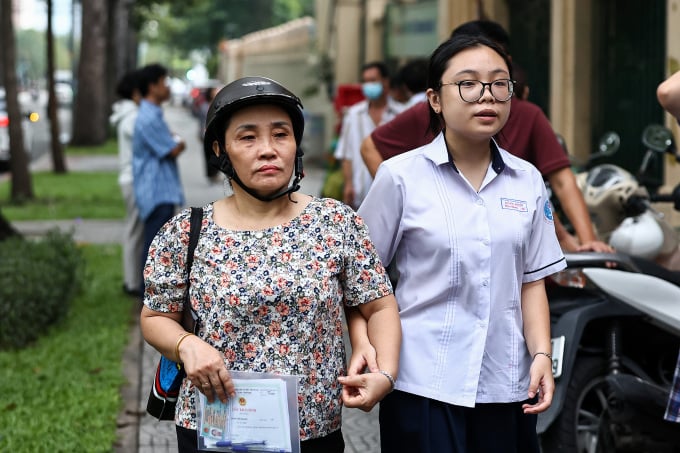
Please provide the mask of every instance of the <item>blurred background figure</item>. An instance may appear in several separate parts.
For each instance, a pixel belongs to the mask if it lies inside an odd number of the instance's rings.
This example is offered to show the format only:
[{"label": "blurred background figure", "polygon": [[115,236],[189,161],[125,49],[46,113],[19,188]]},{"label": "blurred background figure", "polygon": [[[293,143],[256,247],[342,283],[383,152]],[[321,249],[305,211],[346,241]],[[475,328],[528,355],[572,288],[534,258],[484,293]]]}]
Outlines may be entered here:
[{"label": "blurred background figure", "polygon": [[676,118],[676,120],[680,121],[680,71],[677,71],[658,86],[657,91],[657,97],[659,102],[663,108]]},{"label": "blurred background figure", "polygon": [[184,204],[184,195],[176,159],[186,148],[185,141],[171,132],[164,118],[161,105],[170,98],[170,91],[167,68],[159,64],[150,64],[141,69],[139,73],[141,99],[133,135],[133,183],[135,200],[144,224],[144,243],[140,263],[143,269],[149,247],[158,230],[175,214],[176,209]]},{"label": "blurred background figure", "polygon": [[428,59],[420,58],[407,62],[399,71],[399,77],[407,91],[408,98],[405,102],[409,108],[419,102],[427,100],[425,92],[427,87]]},{"label": "blurred background figure", "polygon": [[[199,124],[199,141],[203,142],[205,132],[207,113],[210,105],[216,93],[219,91],[220,87],[215,86],[213,87],[203,88],[201,91],[201,100],[198,106],[197,113]],[[204,149],[203,156],[204,154],[206,176],[211,183],[218,183],[223,181],[223,179],[217,168],[210,164],[210,153]]]},{"label": "blurred background figure", "polygon": [[354,208],[358,208],[366,194],[372,182],[372,178],[362,159],[360,152],[361,143],[376,127],[389,121],[402,111],[404,106],[391,99],[389,95],[390,81],[387,66],[382,62],[372,62],[364,65],[361,72],[362,92],[366,99],[350,107],[344,117],[340,136],[334,156],[341,162],[344,179],[343,201]]},{"label": "blurred background figure", "polygon": [[530,92],[528,82],[527,74],[524,68],[517,63],[514,60],[512,64],[513,66],[514,90],[514,97],[524,100],[528,100],[529,94]]},{"label": "blurred background figure", "polygon": [[133,188],[133,177],[132,162],[133,158],[132,143],[139,102],[141,98],[139,87],[139,74],[136,69],[123,75],[116,88],[116,93],[121,98],[112,105],[113,112],[110,118],[110,124],[116,128],[118,141],[119,172],[118,181],[126,208],[124,232],[122,237],[123,259],[123,292],[136,297],[141,297],[142,275],[140,258],[143,244],[143,223],[139,216],[139,212],[136,205]]},{"label": "blurred background figure", "polygon": [[410,93],[407,88],[401,76],[400,72],[396,73],[390,79],[389,97],[396,102],[403,104],[407,103],[410,97]]}]

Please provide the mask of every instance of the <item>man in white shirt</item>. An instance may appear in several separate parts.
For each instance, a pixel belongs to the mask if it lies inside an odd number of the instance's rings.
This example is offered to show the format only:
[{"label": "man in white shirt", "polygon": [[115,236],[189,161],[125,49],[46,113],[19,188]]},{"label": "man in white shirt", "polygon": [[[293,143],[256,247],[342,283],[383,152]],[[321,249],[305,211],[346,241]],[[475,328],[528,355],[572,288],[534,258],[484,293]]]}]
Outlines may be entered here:
[{"label": "man in white shirt", "polygon": [[389,75],[386,65],[381,62],[366,63],[362,68],[362,91],[366,99],[350,107],[344,117],[340,136],[335,153],[336,159],[341,160],[344,179],[343,201],[354,208],[358,208],[369,189],[372,179],[360,155],[360,147],[362,142],[376,127],[389,121],[405,108],[388,97],[389,83]]}]

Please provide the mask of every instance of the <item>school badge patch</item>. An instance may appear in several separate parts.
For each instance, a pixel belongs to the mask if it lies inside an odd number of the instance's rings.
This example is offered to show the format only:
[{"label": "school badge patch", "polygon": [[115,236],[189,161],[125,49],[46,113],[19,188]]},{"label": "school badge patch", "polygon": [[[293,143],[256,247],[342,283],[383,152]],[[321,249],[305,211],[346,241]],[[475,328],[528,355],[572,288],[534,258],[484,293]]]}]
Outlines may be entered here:
[{"label": "school badge patch", "polygon": [[544,207],[544,215],[546,220],[550,222],[553,222],[554,220],[550,202],[549,200],[546,200]]}]

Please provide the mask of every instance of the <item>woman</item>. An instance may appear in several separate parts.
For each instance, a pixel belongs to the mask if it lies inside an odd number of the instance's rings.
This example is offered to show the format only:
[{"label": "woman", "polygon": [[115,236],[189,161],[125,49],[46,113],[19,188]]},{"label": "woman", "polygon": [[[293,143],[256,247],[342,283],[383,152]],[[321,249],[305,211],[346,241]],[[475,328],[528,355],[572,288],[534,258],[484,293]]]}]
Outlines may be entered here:
[{"label": "woman", "polygon": [[[190,290],[191,303],[198,316],[197,335],[189,335],[181,325],[185,276],[183,272],[188,237],[189,213],[187,209],[168,222],[154,239],[145,270],[146,292],[140,322],[145,339],[165,356],[184,364],[187,375],[180,392],[175,419],[180,452],[196,451],[196,401],[194,389],[224,402],[235,394],[230,370],[301,375],[299,402],[301,452],[343,452],[344,444],[340,429],[341,405],[369,410],[391,390],[398,366],[400,325],[391,286],[362,221],[348,206],[331,199],[321,199],[298,193],[302,170],[301,143],[304,125],[299,99],[275,81],[261,77],[248,77],[229,84],[216,95],[208,113],[204,146],[217,155],[217,163],[232,183],[233,194],[205,206],[202,228],[191,273]],[[368,335],[359,335],[352,346],[358,350],[376,347],[379,371],[342,378],[345,370],[341,315],[343,306],[355,306],[368,324]]]},{"label": "woman", "polygon": [[383,162],[359,213],[364,218],[383,263],[393,265],[398,275],[397,292],[403,335],[397,390],[386,397],[380,407],[381,443],[384,452],[414,451],[425,452],[538,452],[535,415],[549,407],[554,385],[551,371],[549,313],[543,278],[565,267],[564,260],[555,236],[551,210],[541,175],[533,166],[499,148],[493,138],[507,121],[513,89],[510,61],[502,48],[484,38],[465,35],[454,37],[437,48],[430,58],[427,90],[432,130],[445,129],[429,144]]}]

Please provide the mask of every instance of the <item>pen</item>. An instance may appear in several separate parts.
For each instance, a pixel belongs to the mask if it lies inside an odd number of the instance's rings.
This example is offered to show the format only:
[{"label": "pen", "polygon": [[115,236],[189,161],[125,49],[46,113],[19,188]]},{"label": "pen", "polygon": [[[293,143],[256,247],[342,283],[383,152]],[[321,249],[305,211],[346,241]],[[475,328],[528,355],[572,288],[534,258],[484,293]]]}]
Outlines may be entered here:
[{"label": "pen", "polygon": [[[234,442],[227,440],[217,441],[216,444],[217,447],[228,447],[241,448],[258,445],[265,445],[267,441],[252,441]],[[239,451],[247,451],[249,450],[237,450]]]},{"label": "pen", "polygon": [[235,442],[226,440],[216,442],[216,447],[228,447],[233,452],[239,453],[256,452],[288,453],[292,453],[289,450],[272,447],[265,447],[267,441],[251,441]]},{"label": "pen", "polygon": [[254,452],[261,452],[284,453],[291,453],[287,450],[283,449],[269,448],[265,447],[261,447],[254,445],[250,446],[246,445],[236,445],[232,447],[232,451],[241,453]]}]

